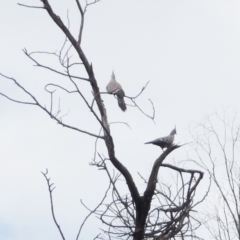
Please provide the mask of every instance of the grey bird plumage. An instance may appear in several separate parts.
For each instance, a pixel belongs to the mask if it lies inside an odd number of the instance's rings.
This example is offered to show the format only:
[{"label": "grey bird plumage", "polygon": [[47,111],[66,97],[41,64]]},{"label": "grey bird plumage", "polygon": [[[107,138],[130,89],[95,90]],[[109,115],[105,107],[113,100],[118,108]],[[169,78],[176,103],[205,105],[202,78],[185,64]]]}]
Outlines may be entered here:
[{"label": "grey bird plumage", "polygon": [[151,144],[156,145],[162,148],[162,149],[167,148],[169,148],[173,144],[175,136],[173,136],[177,133],[176,130],[176,126],[170,133],[168,136],[158,138],[152,141],[144,143],[147,144]]},{"label": "grey bird plumage", "polygon": [[116,95],[117,97],[119,107],[123,110],[121,111],[126,111],[126,105],[124,99],[125,94],[120,84],[116,81],[114,72],[112,72],[111,79],[109,83],[107,84],[106,88],[108,93]]}]

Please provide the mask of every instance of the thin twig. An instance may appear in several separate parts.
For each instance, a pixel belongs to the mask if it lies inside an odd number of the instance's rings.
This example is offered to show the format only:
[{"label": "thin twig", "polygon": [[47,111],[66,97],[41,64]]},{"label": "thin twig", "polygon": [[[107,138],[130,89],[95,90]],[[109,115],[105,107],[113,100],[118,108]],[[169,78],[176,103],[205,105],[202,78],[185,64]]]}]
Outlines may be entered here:
[{"label": "thin twig", "polygon": [[84,23],[84,12],[79,1],[80,0],[76,0],[77,5],[81,16],[80,25],[78,39],[78,44],[80,45],[81,43],[83,31]]},{"label": "thin twig", "polygon": [[52,216],[55,224],[58,229],[59,232],[63,240],[65,240],[65,238],[60,226],[57,221],[56,216],[55,218],[54,207],[53,198],[52,193],[55,188],[55,187],[52,186],[55,184],[51,183],[50,182],[50,178],[47,177],[48,171],[48,169],[46,169],[46,172],[41,172],[43,175],[47,183],[48,187],[49,194],[50,198],[51,210]]},{"label": "thin twig", "polygon": [[32,8],[45,9],[44,7],[36,6],[32,6],[19,3],[17,3],[19,6],[28,7],[28,8]]},{"label": "thin twig", "polygon": [[[108,192],[109,191],[111,187],[111,183],[110,183],[106,191],[105,192],[103,197],[99,204],[92,210],[90,210],[90,212],[85,218],[80,227],[77,235],[76,240],[78,240],[81,233],[81,231],[84,225],[90,216],[96,212],[98,208],[102,205],[107,196]],[[83,204],[82,200],[79,201]]]}]

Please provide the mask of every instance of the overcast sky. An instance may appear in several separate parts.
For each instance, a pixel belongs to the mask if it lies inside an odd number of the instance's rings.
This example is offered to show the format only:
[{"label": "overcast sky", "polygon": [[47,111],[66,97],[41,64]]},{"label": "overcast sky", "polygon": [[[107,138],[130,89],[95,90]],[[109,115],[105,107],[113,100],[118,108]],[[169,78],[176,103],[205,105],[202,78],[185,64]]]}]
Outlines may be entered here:
[{"label": "overcast sky", "polygon": [[[230,106],[238,110],[240,94],[240,0],[104,0],[88,9],[85,24],[82,47],[93,66],[101,91],[105,90],[113,69],[127,96],[135,96],[150,79],[149,85],[139,99],[139,103],[146,112],[151,114],[151,106],[148,99],[153,101],[156,111],[155,124],[136,109],[129,106],[125,114],[120,110],[113,96],[103,94],[103,99],[107,109],[110,122],[127,122],[132,129],[123,124],[116,124],[111,127],[115,142],[117,157],[131,172],[139,189],[143,192],[143,185],[137,174],[138,171],[148,178],[153,163],[160,153],[159,148],[142,143],[170,133],[176,123],[178,133],[176,141],[183,143],[191,140],[188,127],[218,109]],[[56,213],[67,239],[75,239],[79,225],[88,212],[80,204],[80,198],[92,209],[102,196],[107,185],[107,179],[104,172],[88,165],[92,158],[95,139],[59,126],[37,107],[17,104],[0,97],[0,220],[0,240],[43,240],[61,239],[51,217],[47,186],[41,172],[48,168],[50,177],[57,187],[54,191]],[[22,53],[23,47],[30,51],[46,51],[53,52],[60,49],[64,40],[64,35],[52,21],[45,10],[20,7],[15,0],[0,1],[0,72],[16,79],[37,97],[40,102],[49,106],[49,97],[44,90],[44,85],[49,82],[66,83],[64,78],[47,70],[34,67],[32,62]],[[70,124],[98,134],[99,126],[89,111],[81,102],[58,90],[55,96],[55,109],[60,96],[62,115],[67,114],[64,120]],[[77,37],[80,18],[74,0],[50,0],[55,12],[67,23],[67,10],[70,20],[70,29]],[[0,77],[0,91],[18,99],[27,100],[26,96],[20,92],[12,82]],[[86,226],[81,239],[92,239],[98,232],[99,222],[93,217]],[[171,163],[186,158],[184,149],[178,149],[167,158],[166,162]],[[41,62],[55,67],[57,62],[50,56],[39,56]],[[23,4],[41,6],[41,1],[23,0]],[[91,98],[91,88],[84,81],[81,86]],[[106,154],[106,150],[101,143],[98,152]]]}]

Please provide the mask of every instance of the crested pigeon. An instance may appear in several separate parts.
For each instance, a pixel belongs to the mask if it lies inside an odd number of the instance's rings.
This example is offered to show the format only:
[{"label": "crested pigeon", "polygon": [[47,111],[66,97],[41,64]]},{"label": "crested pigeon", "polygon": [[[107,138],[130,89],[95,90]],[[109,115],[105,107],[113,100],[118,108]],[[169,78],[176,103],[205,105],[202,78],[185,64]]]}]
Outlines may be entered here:
[{"label": "crested pigeon", "polygon": [[124,99],[125,94],[120,84],[116,81],[114,72],[112,72],[111,79],[107,86],[106,85],[106,89],[108,93],[116,95],[117,97],[119,107],[124,111],[126,110],[126,105]]},{"label": "crested pigeon", "polygon": [[172,146],[174,139],[174,135],[177,134],[176,131],[176,126],[170,133],[168,136],[158,138],[152,141],[144,143],[147,144],[151,144],[156,145],[162,148],[162,149],[166,148],[170,148],[168,147]]}]

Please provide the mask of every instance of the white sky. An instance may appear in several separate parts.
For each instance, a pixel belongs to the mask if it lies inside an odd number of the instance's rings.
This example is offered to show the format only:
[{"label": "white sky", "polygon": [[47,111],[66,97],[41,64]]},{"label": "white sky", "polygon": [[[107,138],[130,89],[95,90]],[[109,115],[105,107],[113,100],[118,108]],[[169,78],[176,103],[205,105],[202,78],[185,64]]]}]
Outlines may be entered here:
[{"label": "white sky", "polygon": [[[200,121],[207,114],[218,108],[229,106],[237,107],[239,102],[240,72],[240,0],[203,0],[199,1],[187,0],[153,0],[149,1],[137,0],[104,0],[88,9],[83,39],[83,48],[89,60],[93,65],[100,88],[103,92],[113,69],[127,96],[135,96],[150,79],[150,84],[138,101],[146,111],[152,113],[148,98],[154,102],[156,113],[156,125],[134,108],[128,107],[126,113],[122,113],[113,96],[103,95],[110,122],[123,121],[131,125],[131,130],[124,125],[112,125],[112,132],[115,139],[116,153],[121,162],[130,170],[140,190],[143,190],[143,185],[137,174],[138,171],[148,178],[154,160],[159,156],[159,148],[142,145],[145,142],[169,133],[176,123],[178,133],[176,141],[183,143],[191,140],[187,128],[195,121]],[[61,238],[51,219],[47,185],[40,172],[48,168],[50,176],[57,187],[54,192],[56,213],[67,239],[75,239],[79,225],[87,213],[79,203],[80,198],[90,207],[94,207],[103,194],[108,182],[104,172],[89,166],[93,153],[95,139],[64,128],[58,125],[39,109],[35,107],[16,104],[0,97],[0,193],[0,240],[49,240]],[[17,5],[17,0],[0,1],[0,72],[15,78],[38,97],[41,102],[48,105],[49,97],[42,89],[47,82],[64,83],[64,78],[40,68],[32,67],[32,63],[22,52],[23,47],[30,51],[54,51],[59,50],[64,40],[63,34],[52,21],[44,10],[23,8]],[[99,126],[83,103],[58,90],[56,97],[61,96],[63,114],[69,112],[64,121],[98,134]],[[72,32],[77,36],[78,26],[80,20],[75,1],[51,0],[52,7],[66,24],[68,9]],[[27,98],[11,83],[0,76],[0,91],[23,100]],[[98,232],[97,220],[92,219],[86,226],[81,239],[92,239]],[[165,160],[169,163],[186,158],[184,149],[178,149]],[[41,1],[23,0],[23,4],[41,6]],[[46,64],[56,64],[51,58],[40,56],[40,60]],[[91,96],[90,87],[83,81],[82,88]],[[102,153],[107,152],[101,143],[98,150]]]}]

